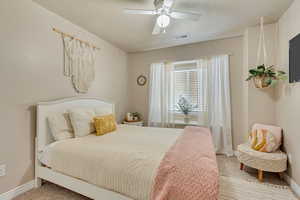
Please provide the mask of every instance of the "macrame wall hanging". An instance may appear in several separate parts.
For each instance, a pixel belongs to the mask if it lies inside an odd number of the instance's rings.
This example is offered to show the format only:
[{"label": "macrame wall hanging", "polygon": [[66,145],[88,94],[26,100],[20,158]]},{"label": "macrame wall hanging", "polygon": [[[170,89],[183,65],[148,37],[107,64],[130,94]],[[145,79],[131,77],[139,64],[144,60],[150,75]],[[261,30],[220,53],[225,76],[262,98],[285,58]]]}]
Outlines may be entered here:
[{"label": "macrame wall hanging", "polygon": [[52,29],[56,32],[61,34],[64,46],[64,75],[71,78],[72,83],[77,93],[87,93],[91,85],[95,78],[95,64],[96,50],[100,49],[89,43],[76,38],[68,34],[62,32],[56,29]]}]

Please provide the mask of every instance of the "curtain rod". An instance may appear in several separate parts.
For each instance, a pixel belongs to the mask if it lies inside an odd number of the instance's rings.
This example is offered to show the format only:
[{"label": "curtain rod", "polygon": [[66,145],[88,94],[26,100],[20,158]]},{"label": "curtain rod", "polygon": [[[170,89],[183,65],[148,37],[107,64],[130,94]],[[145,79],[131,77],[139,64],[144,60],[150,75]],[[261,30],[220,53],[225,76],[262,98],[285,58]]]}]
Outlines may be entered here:
[{"label": "curtain rod", "polygon": [[80,42],[85,44],[98,50],[100,50],[100,48],[86,41],[80,40],[82,39],[77,38],[74,36],[63,32],[55,28],[52,29],[52,30],[57,33],[62,34],[64,36],[72,38],[72,39],[80,41]]}]

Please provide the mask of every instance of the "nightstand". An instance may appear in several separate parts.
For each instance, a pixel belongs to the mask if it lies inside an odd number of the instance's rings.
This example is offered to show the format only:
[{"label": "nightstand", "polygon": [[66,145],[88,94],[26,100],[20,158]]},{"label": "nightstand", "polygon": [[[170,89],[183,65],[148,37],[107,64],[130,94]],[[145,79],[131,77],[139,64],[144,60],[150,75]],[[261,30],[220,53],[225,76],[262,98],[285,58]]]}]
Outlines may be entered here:
[{"label": "nightstand", "polygon": [[144,122],[142,121],[135,122],[131,122],[123,121],[123,125],[124,124],[132,126],[141,126],[141,128],[144,124]]}]

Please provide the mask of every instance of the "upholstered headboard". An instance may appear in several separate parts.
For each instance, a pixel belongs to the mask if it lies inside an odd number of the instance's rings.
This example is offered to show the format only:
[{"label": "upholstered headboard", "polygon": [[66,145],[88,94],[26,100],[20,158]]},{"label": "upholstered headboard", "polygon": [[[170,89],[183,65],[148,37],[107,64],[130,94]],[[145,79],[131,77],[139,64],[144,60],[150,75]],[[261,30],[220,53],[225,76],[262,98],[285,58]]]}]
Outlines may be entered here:
[{"label": "upholstered headboard", "polygon": [[75,97],[71,98],[67,98],[53,101],[43,102],[38,103],[37,108],[37,129],[36,144],[37,152],[43,150],[45,146],[53,142],[54,141],[51,134],[47,121],[47,118],[51,113],[58,112],[64,113],[65,112],[72,108],[77,107],[100,108],[102,107],[106,109],[104,110],[109,110],[113,113],[115,112],[113,103],[106,102],[96,98],[88,97]]}]

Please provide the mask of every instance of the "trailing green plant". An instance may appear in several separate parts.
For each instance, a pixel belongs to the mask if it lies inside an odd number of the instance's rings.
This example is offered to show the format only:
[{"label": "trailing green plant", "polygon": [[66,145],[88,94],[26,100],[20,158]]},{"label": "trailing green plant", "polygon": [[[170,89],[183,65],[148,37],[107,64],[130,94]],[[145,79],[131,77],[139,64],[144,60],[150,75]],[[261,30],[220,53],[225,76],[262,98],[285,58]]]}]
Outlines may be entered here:
[{"label": "trailing green plant", "polygon": [[140,121],[142,119],[142,115],[141,114],[137,112],[133,112],[132,115],[133,117],[137,117]]},{"label": "trailing green plant", "polygon": [[264,82],[262,84],[262,85],[267,86],[271,86],[275,85],[278,81],[282,80],[286,80],[287,78],[286,72],[278,70],[275,69],[274,66],[271,66],[267,67],[263,64],[264,65],[260,65],[255,68],[249,70],[249,77],[245,80],[248,81],[249,81],[253,79],[259,79]]}]

